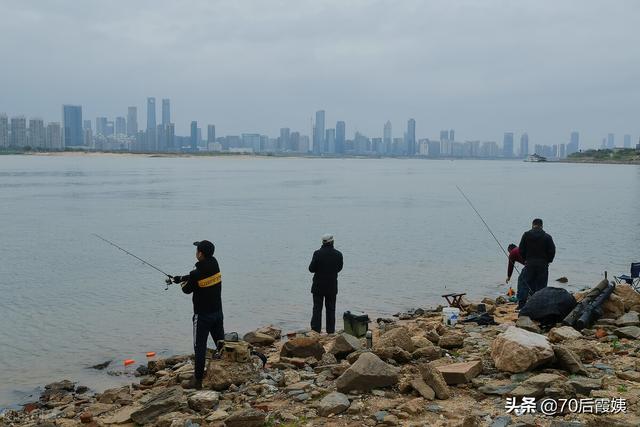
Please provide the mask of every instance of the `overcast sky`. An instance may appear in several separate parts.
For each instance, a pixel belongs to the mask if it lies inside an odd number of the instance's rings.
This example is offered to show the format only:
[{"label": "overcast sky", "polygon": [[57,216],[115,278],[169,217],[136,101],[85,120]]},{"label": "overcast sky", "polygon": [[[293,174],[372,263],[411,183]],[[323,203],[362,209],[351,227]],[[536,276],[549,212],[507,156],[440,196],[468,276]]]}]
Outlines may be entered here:
[{"label": "overcast sky", "polygon": [[583,145],[598,145],[607,132],[615,132],[617,145],[628,132],[636,143],[640,134],[640,0],[513,1],[322,0],[256,1],[106,1],[70,0],[46,1],[0,0],[0,112],[60,120],[62,103],[82,104],[84,118],[126,116],[127,105],[139,106],[139,127],[146,126],[146,97],[153,96],[172,100],[172,118],[179,134],[187,134],[190,121],[216,124],[218,135],[258,132],[274,136],[282,126],[310,134],[310,119],[316,110],[325,109],[327,127],[334,127],[337,120],[346,120],[348,138],[357,129],[371,137],[381,136],[384,122],[391,119],[394,136],[402,136],[408,118],[415,118],[417,137],[438,137],[440,129],[455,128],[457,140],[476,139],[501,141],[504,131],[529,132],[530,144],[568,142],[570,131],[579,129]]}]

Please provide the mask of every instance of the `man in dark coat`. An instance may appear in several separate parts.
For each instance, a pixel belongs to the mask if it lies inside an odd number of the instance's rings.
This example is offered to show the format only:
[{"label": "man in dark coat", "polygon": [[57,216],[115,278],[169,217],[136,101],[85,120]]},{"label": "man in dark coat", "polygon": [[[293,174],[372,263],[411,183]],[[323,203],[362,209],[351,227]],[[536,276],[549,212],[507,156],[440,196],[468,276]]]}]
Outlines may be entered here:
[{"label": "man in dark coat", "polygon": [[336,296],[338,291],[337,286],[337,279],[338,273],[343,269],[343,258],[342,253],[334,248],[334,239],[332,235],[327,234],[322,237],[322,247],[314,252],[312,260],[309,266],[309,271],[314,274],[312,287],[311,291],[313,295],[313,312],[311,322],[311,329],[319,333],[321,332],[322,307],[324,302],[326,313],[326,331],[329,335],[335,332],[335,312]]},{"label": "man in dark coat", "polygon": [[552,237],[543,230],[543,221],[537,217],[532,223],[532,229],[523,234],[519,247],[520,254],[525,263],[526,277],[525,279],[531,293],[532,294],[547,286],[548,278],[548,266],[554,259],[556,249]]},{"label": "man in dark coat", "polygon": [[196,257],[198,261],[195,265],[195,269],[185,276],[173,276],[174,283],[181,283],[182,291],[186,294],[192,294],[194,314],[192,318],[195,360],[194,376],[192,380],[183,382],[182,387],[192,389],[202,389],[202,381],[204,377],[207,341],[210,334],[217,347],[219,341],[224,339],[223,316],[221,294],[222,283],[219,265],[214,255],[215,247],[213,243],[206,240],[193,243],[196,248]]}]

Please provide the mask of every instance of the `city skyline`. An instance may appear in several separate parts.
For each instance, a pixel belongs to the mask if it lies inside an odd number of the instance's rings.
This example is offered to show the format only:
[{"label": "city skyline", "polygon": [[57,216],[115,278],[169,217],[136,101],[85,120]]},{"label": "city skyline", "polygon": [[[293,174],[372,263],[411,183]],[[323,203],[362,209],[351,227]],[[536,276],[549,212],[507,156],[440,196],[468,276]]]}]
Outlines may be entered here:
[{"label": "city skyline", "polygon": [[[228,135],[217,137],[215,124],[206,124],[206,140],[197,120],[191,120],[189,136],[176,135],[175,123],[171,122],[171,100],[163,97],[161,110],[162,124],[157,124],[156,117],[158,113],[154,97],[146,97],[147,129],[134,132],[138,125],[137,106],[128,106],[126,118],[118,115],[114,121],[105,116],[95,117],[95,133],[90,119],[83,119],[81,105],[62,105],[62,130],[56,131],[57,122],[50,122],[45,129],[43,119],[29,117],[27,129],[27,119],[23,116],[11,116],[11,122],[6,114],[0,112],[0,148],[15,147],[31,147],[37,149],[83,148],[93,150],[109,150],[147,152],[250,152],[258,154],[279,153],[325,155],[342,155],[474,158],[524,158],[533,153],[552,159],[559,159],[584,148],[580,143],[580,132],[572,131],[568,141],[551,144],[534,143],[531,151],[528,132],[521,132],[519,148],[515,148],[515,132],[504,132],[502,146],[493,140],[466,139],[462,140],[455,138],[455,129],[440,130],[440,139],[416,136],[416,119],[409,118],[402,138],[393,137],[393,126],[389,120],[383,126],[382,135],[367,136],[357,130],[353,130],[353,139],[347,139],[346,122],[340,119],[332,129],[326,122],[326,110],[317,110],[311,121],[312,137],[281,127],[278,136],[243,132],[239,135]],[[623,134],[623,146],[616,145],[614,132],[602,139],[602,148],[631,148],[631,134]]]},{"label": "city skyline", "polygon": [[[58,121],[60,104],[84,105],[83,115],[93,118],[127,116],[122,105],[136,105],[141,114],[148,94],[156,94],[157,108],[163,99],[171,99],[171,119],[180,135],[187,134],[191,120],[217,123],[219,134],[257,133],[275,135],[285,126],[311,135],[310,121],[317,109],[328,111],[327,123],[346,119],[350,129],[376,136],[381,123],[390,120],[396,130],[404,127],[409,117],[416,120],[419,135],[437,137],[439,129],[455,129],[459,139],[501,140],[504,132],[527,132],[533,141],[558,142],[573,129],[580,129],[584,147],[598,148],[607,133],[640,135],[639,87],[635,77],[640,71],[640,58],[631,54],[640,40],[640,34],[632,31],[640,4],[625,0],[607,3],[592,0],[559,2],[506,2],[501,0],[446,2],[408,0],[404,2],[282,2],[279,6],[250,0],[236,5],[215,1],[190,1],[182,5],[163,2],[129,4],[115,0],[108,4],[62,1],[55,4],[22,2],[3,3],[4,24],[0,30],[0,55],[8,59],[0,72],[3,89],[0,111],[42,118],[45,122]],[[138,129],[146,129],[145,115],[139,114]],[[155,19],[140,19],[151,12]],[[113,13],[123,7],[128,14]],[[82,58],[70,53],[83,52]]]}]

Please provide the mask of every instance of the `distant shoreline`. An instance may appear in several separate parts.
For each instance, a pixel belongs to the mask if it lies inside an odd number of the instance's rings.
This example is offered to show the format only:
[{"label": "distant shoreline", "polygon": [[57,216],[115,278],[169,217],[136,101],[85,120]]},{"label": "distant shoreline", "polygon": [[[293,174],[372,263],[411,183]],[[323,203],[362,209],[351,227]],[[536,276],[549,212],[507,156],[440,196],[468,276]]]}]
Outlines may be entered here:
[{"label": "distant shoreline", "polygon": [[558,161],[559,163],[580,164],[600,164],[621,165],[640,165],[640,160],[609,160],[587,159],[572,160],[566,159]]}]

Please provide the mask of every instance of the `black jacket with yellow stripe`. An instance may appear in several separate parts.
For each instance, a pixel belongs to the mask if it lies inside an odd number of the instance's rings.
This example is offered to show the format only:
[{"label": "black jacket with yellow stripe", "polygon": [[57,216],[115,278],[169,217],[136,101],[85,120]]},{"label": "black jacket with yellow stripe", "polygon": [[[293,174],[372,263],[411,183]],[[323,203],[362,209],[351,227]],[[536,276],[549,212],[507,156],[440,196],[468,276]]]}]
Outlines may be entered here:
[{"label": "black jacket with yellow stripe", "polygon": [[215,257],[211,257],[199,262],[195,264],[195,270],[191,271],[188,276],[182,276],[182,291],[187,294],[193,293],[192,301],[193,299],[194,314],[199,314],[212,313],[222,311],[221,292],[222,283],[221,279],[221,275],[218,263]]}]

